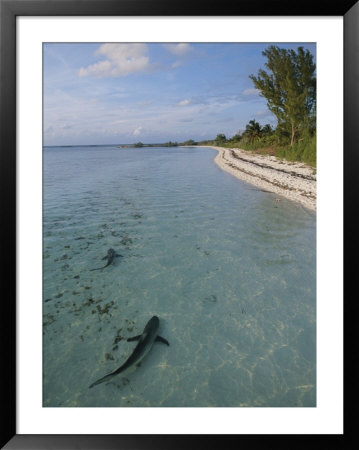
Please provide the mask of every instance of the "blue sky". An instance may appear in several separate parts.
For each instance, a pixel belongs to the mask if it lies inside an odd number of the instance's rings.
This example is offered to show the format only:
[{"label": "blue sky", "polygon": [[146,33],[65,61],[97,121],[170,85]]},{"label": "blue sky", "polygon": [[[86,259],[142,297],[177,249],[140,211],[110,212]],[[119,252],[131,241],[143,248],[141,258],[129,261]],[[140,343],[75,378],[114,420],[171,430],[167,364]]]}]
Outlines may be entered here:
[{"label": "blue sky", "polygon": [[212,139],[221,132],[230,137],[244,129],[249,120],[254,119],[263,125],[267,123],[276,125],[275,117],[268,111],[265,100],[254,87],[249,75],[257,75],[259,68],[265,68],[266,59],[262,54],[262,50],[273,44],[286,48],[305,47],[315,56],[315,44],[307,43],[284,44],[268,43],[243,44],[191,43],[128,43],[93,43],[89,44],[69,43],[45,43],[43,49],[44,75],[44,145],[116,144],[137,142],[152,143],[175,141]]}]

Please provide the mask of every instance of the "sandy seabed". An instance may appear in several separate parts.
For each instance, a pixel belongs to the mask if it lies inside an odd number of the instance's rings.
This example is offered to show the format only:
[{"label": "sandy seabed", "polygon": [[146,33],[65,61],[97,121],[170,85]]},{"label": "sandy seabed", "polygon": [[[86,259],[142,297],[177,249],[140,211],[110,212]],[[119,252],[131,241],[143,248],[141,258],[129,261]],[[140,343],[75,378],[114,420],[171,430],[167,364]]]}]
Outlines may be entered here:
[{"label": "sandy seabed", "polygon": [[[252,184],[261,189],[278,194],[278,195],[299,203],[312,210],[316,210],[316,175],[313,168],[306,164],[299,162],[291,162],[279,159],[274,156],[256,154],[236,148],[226,148],[214,146],[208,146],[217,150],[218,154],[215,159],[216,164],[221,168],[242,180]],[[280,196],[275,200],[280,202]]]}]

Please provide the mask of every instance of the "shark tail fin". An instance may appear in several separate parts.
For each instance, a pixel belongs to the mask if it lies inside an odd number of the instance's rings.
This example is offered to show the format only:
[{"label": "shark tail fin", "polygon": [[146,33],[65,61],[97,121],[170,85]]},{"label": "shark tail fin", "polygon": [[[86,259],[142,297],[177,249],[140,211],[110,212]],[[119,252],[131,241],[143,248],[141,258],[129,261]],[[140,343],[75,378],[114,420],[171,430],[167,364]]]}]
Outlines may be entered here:
[{"label": "shark tail fin", "polygon": [[117,374],[115,374],[111,373],[99,379],[90,385],[89,388],[91,388],[97,385],[109,380],[114,376]]}]

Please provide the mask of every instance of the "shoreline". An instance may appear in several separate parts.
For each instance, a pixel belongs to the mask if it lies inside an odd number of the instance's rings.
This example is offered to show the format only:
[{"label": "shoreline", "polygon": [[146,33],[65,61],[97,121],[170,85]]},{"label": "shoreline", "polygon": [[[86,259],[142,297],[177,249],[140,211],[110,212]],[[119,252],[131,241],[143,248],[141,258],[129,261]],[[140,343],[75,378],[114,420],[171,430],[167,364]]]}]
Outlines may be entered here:
[{"label": "shoreline", "polygon": [[[311,166],[301,162],[291,162],[284,160],[279,160],[274,156],[257,154],[235,148],[226,148],[208,145],[198,147],[209,147],[219,151],[214,160],[219,167],[240,179],[268,192],[275,193],[314,211],[316,210],[316,177]],[[275,200],[280,202],[280,197]]]}]

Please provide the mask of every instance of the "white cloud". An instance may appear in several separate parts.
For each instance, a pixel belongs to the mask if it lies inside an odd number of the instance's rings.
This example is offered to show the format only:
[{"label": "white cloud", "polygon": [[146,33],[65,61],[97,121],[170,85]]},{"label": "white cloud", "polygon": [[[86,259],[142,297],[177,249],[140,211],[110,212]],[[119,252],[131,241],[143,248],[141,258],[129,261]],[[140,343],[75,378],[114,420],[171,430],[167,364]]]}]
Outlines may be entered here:
[{"label": "white cloud", "polygon": [[187,43],[181,43],[175,44],[169,43],[167,44],[163,44],[164,48],[165,48],[170,52],[173,54],[178,56],[182,56],[186,54],[194,48],[189,44]]},{"label": "white cloud", "polygon": [[176,61],[171,64],[171,68],[176,68],[182,65],[183,64],[179,61]]},{"label": "white cloud", "polygon": [[256,115],[259,116],[270,116],[273,114],[268,110],[261,109],[261,110],[256,111]]},{"label": "white cloud", "polygon": [[133,135],[136,136],[140,135],[143,128],[144,127],[140,126],[138,127],[134,130]]},{"label": "white cloud", "polygon": [[108,77],[115,77],[126,76],[133,73],[146,71],[150,68],[150,64],[148,54],[148,48],[146,44],[139,43],[125,44],[108,43],[100,46],[100,48],[94,53],[97,55],[104,55],[107,59],[91,65],[85,68],[81,68],[78,72],[78,76],[91,76],[99,78]]},{"label": "white cloud", "polygon": [[247,89],[243,91],[243,94],[246,95],[259,95],[260,91],[260,90],[253,88],[251,89]]},{"label": "white cloud", "polygon": [[116,125],[124,123],[128,122],[127,121],[126,119],[118,119],[120,120],[116,120],[110,123],[110,125]]},{"label": "white cloud", "polygon": [[177,103],[177,106],[186,106],[190,104],[192,102],[189,99],[185,99]]}]

